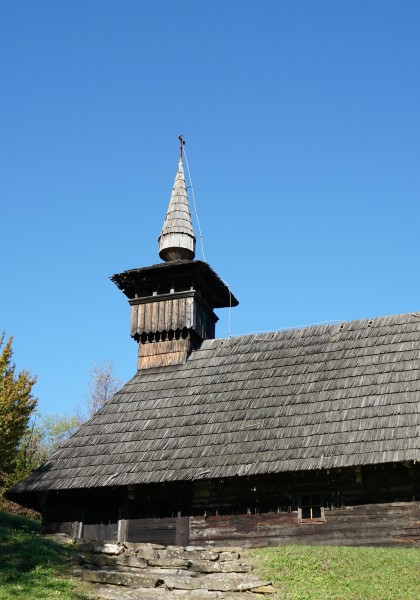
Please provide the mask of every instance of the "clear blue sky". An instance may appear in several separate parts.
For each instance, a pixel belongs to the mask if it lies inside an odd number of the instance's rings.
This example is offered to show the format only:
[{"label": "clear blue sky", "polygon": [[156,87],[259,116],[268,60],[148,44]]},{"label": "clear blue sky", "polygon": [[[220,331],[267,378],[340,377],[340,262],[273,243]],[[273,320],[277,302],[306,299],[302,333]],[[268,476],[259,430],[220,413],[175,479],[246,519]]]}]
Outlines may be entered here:
[{"label": "clear blue sky", "polygon": [[[108,279],[113,273],[158,262],[157,241],[176,171],[179,133],[184,133],[208,262],[228,282],[241,304],[232,311],[232,335],[334,320],[346,320],[420,310],[419,244],[420,240],[420,2],[407,0],[297,1],[269,0],[193,2],[121,0],[3,0],[0,4],[0,180],[2,272],[0,296],[0,327],[15,338],[15,362],[38,376],[36,389],[42,412],[71,412],[86,390],[91,363],[111,358],[121,379],[128,380],[136,370],[136,344],[129,338],[129,307],[125,297]],[[227,311],[219,311],[218,337],[228,335]]]}]

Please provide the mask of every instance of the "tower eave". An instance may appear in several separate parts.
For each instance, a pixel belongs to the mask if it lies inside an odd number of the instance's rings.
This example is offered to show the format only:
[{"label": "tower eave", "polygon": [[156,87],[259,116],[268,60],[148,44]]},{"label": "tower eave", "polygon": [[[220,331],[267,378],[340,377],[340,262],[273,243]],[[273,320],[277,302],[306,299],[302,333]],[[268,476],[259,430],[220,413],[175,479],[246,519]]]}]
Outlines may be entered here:
[{"label": "tower eave", "polygon": [[239,303],[229,288],[219,277],[207,263],[200,261],[180,259],[146,267],[128,270],[111,276],[110,278],[129,299],[148,296],[161,289],[170,288],[174,281],[179,285],[194,283],[201,287],[201,293],[206,302],[213,308],[236,307]]}]

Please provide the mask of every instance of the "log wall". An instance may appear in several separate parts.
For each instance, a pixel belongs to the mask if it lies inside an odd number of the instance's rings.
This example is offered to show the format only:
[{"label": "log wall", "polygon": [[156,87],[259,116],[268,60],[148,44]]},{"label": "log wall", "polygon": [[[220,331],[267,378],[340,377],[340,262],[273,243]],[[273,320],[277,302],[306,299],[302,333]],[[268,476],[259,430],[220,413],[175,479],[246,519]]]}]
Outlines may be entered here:
[{"label": "log wall", "polygon": [[[380,545],[420,546],[420,465],[391,464],[329,471],[301,472],[215,480],[206,480],[91,490],[50,492],[44,503],[43,514],[44,532],[61,532],[72,536],[113,541],[154,542],[164,544],[189,545],[224,545],[252,547],[286,544]],[[305,519],[308,498],[314,500],[313,505],[322,508],[314,513],[317,519]]]},{"label": "log wall", "polygon": [[139,343],[138,350],[138,370],[146,369],[179,364],[185,364],[188,356],[192,348],[192,341],[188,338],[186,339],[175,339],[164,341],[160,341],[148,343]]},{"label": "log wall", "polygon": [[189,542],[189,517],[184,517],[180,516],[173,518],[147,519],[132,519],[128,521],[127,528],[126,541],[131,542],[139,542],[152,543],[164,545],[170,545],[187,546]]},{"label": "log wall", "polygon": [[388,546],[420,546],[420,502],[401,503],[375,504],[347,507],[325,511],[325,521],[299,523],[298,512],[271,513],[256,515],[229,515],[205,517],[194,517],[190,519],[190,545],[208,545],[217,546],[221,544],[231,546],[258,547],[297,544],[315,545]]}]

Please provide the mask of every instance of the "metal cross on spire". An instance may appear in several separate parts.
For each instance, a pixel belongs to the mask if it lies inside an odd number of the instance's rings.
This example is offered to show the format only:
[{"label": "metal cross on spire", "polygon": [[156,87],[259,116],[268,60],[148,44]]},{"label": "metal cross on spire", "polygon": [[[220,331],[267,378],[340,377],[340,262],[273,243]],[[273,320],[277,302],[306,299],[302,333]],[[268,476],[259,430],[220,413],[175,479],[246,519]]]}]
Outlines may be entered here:
[{"label": "metal cross on spire", "polygon": [[186,142],[185,142],[183,134],[180,134],[178,137],[178,138],[180,141],[180,157],[182,160],[183,152],[183,146],[184,146]]}]

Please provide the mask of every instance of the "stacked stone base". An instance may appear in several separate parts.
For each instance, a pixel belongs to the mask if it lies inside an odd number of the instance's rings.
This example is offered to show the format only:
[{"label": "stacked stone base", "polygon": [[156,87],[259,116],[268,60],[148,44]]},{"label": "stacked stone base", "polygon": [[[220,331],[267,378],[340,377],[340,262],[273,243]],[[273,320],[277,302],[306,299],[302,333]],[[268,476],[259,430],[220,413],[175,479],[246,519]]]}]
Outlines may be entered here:
[{"label": "stacked stone base", "polygon": [[270,582],[261,580],[252,574],[252,567],[241,559],[241,548],[207,548],[170,546],[166,547],[153,544],[140,544],[130,543],[112,544],[81,541],[74,544],[79,554],[80,564],[74,573],[95,585],[90,596],[96,600],[158,600],[164,598],[181,598],[199,600],[215,599],[236,600],[256,599],[275,592]]}]

